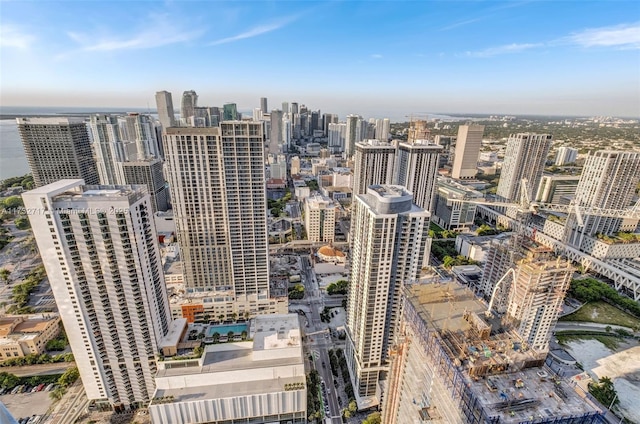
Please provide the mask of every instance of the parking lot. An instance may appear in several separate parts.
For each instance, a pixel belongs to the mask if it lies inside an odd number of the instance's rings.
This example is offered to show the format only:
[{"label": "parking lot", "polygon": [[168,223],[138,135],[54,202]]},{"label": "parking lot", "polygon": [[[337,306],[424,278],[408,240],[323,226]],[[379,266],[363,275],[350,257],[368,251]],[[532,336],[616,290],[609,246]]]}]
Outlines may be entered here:
[{"label": "parking lot", "polygon": [[49,396],[50,392],[40,391],[42,392],[14,394],[6,394],[0,396],[0,401],[4,403],[6,407],[16,419],[27,417],[31,417],[33,415],[44,415],[47,411],[52,403],[52,401]]}]

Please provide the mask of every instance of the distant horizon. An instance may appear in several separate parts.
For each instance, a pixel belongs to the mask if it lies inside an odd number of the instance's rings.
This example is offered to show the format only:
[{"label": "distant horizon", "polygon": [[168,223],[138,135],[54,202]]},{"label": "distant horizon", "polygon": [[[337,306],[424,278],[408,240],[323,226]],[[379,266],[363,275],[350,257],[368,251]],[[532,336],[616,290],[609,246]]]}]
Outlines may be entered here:
[{"label": "distant horizon", "polygon": [[[58,115],[68,113],[75,113],[80,114],[105,112],[106,113],[120,113],[133,112],[155,114],[157,115],[157,109],[137,106],[122,106],[118,107],[114,106],[6,106],[2,105],[0,108],[0,119],[4,115],[14,115],[29,116],[28,112],[19,112],[20,109],[42,109],[54,115]],[[472,118],[478,118],[495,116],[502,117],[511,116],[519,118],[533,117],[548,118],[584,118],[607,117],[621,119],[640,120],[640,116],[601,115],[594,114],[586,115],[557,114],[525,113],[484,112],[426,112],[414,113],[414,119],[420,119],[426,117],[428,120],[435,119],[430,116],[442,116],[463,119],[467,117]],[[404,120],[394,120],[395,123],[410,122],[410,118],[411,112],[403,114]],[[253,111],[249,109],[242,109],[238,108],[238,111],[244,115],[251,114]],[[365,115],[354,111],[338,116],[342,120],[349,114]],[[174,114],[180,116],[180,109],[174,107]],[[366,117],[385,118],[390,116],[368,116]],[[329,110],[325,111],[321,110],[321,113],[336,113]],[[34,111],[32,114],[44,113]],[[317,110],[311,107],[310,111]],[[221,105],[212,107],[223,107]],[[54,112],[57,110],[61,112]]]}]

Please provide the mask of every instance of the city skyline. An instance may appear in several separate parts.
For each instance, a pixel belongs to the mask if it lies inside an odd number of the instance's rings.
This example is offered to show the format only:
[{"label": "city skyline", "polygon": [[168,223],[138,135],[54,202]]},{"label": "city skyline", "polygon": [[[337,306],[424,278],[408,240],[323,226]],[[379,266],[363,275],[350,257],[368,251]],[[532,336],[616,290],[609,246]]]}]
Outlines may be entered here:
[{"label": "city skyline", "polygon": [[[260,106],[260,97],[267,97],[272,105],[295,101],[345,116],[351,112],[367,116],[387,116],[396,121],[411,113],[488,113],[638,116],[640,105],[639,85],[640,11],[634,2],[575,2],[461,3],[406,2],[400,7],[392,2],[218,3],[215,8],[195,7],[193,2],[64,3],[4,2],[1,22],[2,106],[117,107],[142,108],[153,103],[156,90],[168,90],[176,96],[186,90],[196,89],[200,103],[219,106],[234,101],[241,112]],[[234,57],[233,65],[220,66],[220,57]],[[77,27],[76,16],[83,16],[84,27]],[[172,66],[153,66],[164,61]]]}]

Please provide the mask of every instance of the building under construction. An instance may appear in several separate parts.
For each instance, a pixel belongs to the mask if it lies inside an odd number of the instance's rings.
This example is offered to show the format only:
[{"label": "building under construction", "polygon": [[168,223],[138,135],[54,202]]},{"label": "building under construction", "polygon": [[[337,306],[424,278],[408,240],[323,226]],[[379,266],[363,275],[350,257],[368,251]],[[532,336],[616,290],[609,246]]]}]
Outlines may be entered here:
[{"label": "building under construction", "polygon": [[394,347],[391,352],[392,361],[383,400],[383,420],[384,424],[435,423],[556,423],[571,424],[604,422],[602,411],[574,387],[554,374],[544,363],[546,353],[531,349],[516,331],[503,327],[499,318],[486,314],[487,306],[477,299],[470,289],[455,282],[446,283],[418,284],[405,287],[402,318]]}]

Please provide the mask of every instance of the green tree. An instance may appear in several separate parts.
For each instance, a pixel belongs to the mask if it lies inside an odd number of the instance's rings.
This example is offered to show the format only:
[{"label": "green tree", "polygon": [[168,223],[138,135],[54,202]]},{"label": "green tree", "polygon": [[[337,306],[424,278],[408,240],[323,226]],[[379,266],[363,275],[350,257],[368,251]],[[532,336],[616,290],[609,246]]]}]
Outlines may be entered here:
[{"label": "green tree", "polygon": [[448,255],[443,258],[443,264],[444,268],[449,269],[455,264],[455,258],[452,257]]},{"label": "green tree", "polygon": [[379,412],[375,412],[373,413],[368,415],[366,419],[361,423],[363,424],[381,424],[381,416]]},{"label": "green tree", "polygon": [[619,400],[615,389],[613,383],[609,377],[603,376],[605,377],[600,378],[599,382],[597,383],[592,382],[588,384],[588,389],[591,394],[604,406],[608,408],[619,403]]},{"label": "green tree", "polygon": [[8,269],[4,268],[0,269],[0,279],[2,279],[5,283],[7,282],[10,275],[10,271]]},{"label": "green tree", "polygon": [[212,338],[214,343],[218,343],[220,338],[220,334],[218,332],[214,332],[212,335]]},{"label": "green tree", "polygon": [[59,385],[66,388],[75,382],[79,376],[79,372],[77,367],[72,367],[74,368],[69,368],[65,373],[61,375],[58,381]]}]

